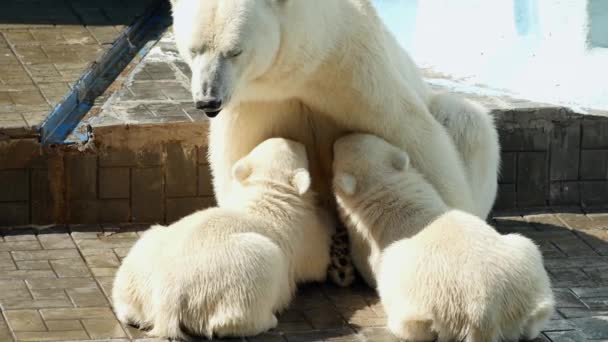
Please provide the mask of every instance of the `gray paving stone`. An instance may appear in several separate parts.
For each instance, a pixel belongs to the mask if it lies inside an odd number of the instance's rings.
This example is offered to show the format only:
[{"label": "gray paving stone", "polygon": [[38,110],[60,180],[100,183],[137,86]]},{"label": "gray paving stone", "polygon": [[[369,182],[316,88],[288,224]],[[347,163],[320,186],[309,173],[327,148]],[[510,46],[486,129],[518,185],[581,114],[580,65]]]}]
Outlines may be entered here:
[{"label": "gray paving stone", "polygon": [[68,232],[64,233],[42,234],[38,235],[38,239],[45,250],[46,249],[71,249],[76,248]]},{"label": "gray paving stone", "polygon": [[608,310],[593,310],[585,308],[562,308],[557,310],[566,318],[569,319],[577,318],[581,318],[597,316],[604,316],[608,315]]},{"label": "gray paving stone", "polygon": [[608,287],[600,287],[580,288],[575,287],[571,290],[580,298],[585,298],[604,297],[608,297]]},{"label": "gray paving stone", "polygon": [[5,341],[9,342],[14,340],[11,333],[10,329],[4,320],[4,319],[1,314],[0,317],[0,341]]},{"label": "gray paving stone", "polygon": [[36,310],[9,310],[4,313],[12,330],[16,332],[23,331],[46,331],[46,327],[38,311]]},{"label": "gray paving stone", "polygon": [[588,341],[588,338],[589,337],[578,331],[566,331],[564,332],[547,332],[546,334],[552,342],[581,342]]},{"label": "gray paving stone", "polygon": [[63,249],[59,250],[51,250],[29,251],[16,251],[11,253],[15,261],[34,260],[48,260],[71,259],[75,259],[79,258],[79,252],[75,249]]},{"label": "gray paving stone", "polygon": [[[109,305],[114,273],[119,263],[144,227],[121,229],[115,225],[73,228],[72,238],[76,241],[77,255],[54,253],[58,251],[74,251],[75,248],[25,251],[11,250],[0,252],[0,262],[11,260],[15,252],[27,252],[18,254],[21,259],[15,264],[22,267],[24,280],[0,280],[0,305],[5,311],[38,312],[47,330],[35,331],[35,320],[30,320],[33,328],[20,328],[29,330],[13,330],[18,337],[28,340],[83,340],[93,338],[97,340],[113,339],[142,341],[148,338],[141,331],[119,325]],[[551,274],[555,290],[558,312],[544,329],[546,335],[535,341],[564,341],[593,338],[596,342],[604,339],[602,329],[596,327],[608,313],[606,303],[608,293],[603,285],[608,264],[608,258],[597,254],[597,248],[578,234],[601,230],[579,216],[569,222],[567,229],[561,219],[556,222],[557,215],[538,213],[525,213],[509,220],[498,220],[500,226],[520,232],[535,239],[546,254],[551,252],[554,257],[545,259],[545,263]],[[385,328],[386,316],[374,291],[359,284],[346,290],[325,284],[302,286],[289,310],[279,317],[279,325],[276,330],[247,341],[392,341],[396,340]],[[54,277],[36,278],[40,274],[27,272],[47,271],[51,264],[56,271],[65,266],[66,273],[57,272],[60,276],[73,274],[74,278],[58,278]],[[596,255],[570,256],[561,252],[560,246],[571,253],[585,247],[593,251]],[[33,242],[31,232],[19,237],[15,237],[11,243]],[[38,237],[42,245],[55,246],[51,238],[42,238]],[[79,276],[79,269],[89,271],[95,278]],[[606,241],[603,234],[589,235],[600,242]],[[68,241],[64,232],[58,240]],[[587,230],[579,230],[577,224],[584,226]],[[2,269],[0,275],[9,274]],[[604,218],[598,215],[598,223]],[[0,319],[0,335],[2,330]]]},{"label": "gray paving stone", "polygon": [[24,280],[0,280],[0,304],[6,299],[13,298],[23,298],[30,299],[31,297]]},{"label": "gray paving stone", "polygon": [[608,315],[603,316],[597,316],[589,317],[574,319],[572,320],[573,324],[577,326],[583,334],[587,335],[591,339],[608,339]]},{"label": "gray paving stone", "polygon": [[608,310],[608,297],[596,297],[594,298],[590,298],[582,299],[582,302],[588,307],[592,310]]},{"label": "gray paving stone", "polygon": [[58,279],[28,279],[27,283],[30,289],[57,289],[80,288],[85,288],[96,287],[95,281],[91,278],[62,278]]},{"label": "gray paving stone", "polygon": [[578,299],[570,289],[562,289],[554,288],[553,291],[555,297],[556,303],[556,307],[561,308],[586,308],[585,304]]}]

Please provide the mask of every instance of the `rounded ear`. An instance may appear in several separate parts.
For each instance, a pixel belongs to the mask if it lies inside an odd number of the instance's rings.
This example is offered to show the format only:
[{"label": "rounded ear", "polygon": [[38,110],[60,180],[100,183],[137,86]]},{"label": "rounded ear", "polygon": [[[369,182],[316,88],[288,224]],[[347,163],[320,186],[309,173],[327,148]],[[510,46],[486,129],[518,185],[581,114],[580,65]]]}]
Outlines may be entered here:
[{"label": "rounded ear", "polygon": [[391,157],[391,163],[394,168],[398,171],[402,171],[406,170],[409,166],[409,161],[410,163],[409,157],[407,153],[403,151],[397,151],[399,152],[394,152]]},{"label": "rounded ear", "polygon": [[249,162],[248,162],[244,159],[242,159],[235,163],[232,169],[232,174],[234,179],[238,181],[239,183],[243,183],[251,174],[252,172],[252,168]]},{"label": "rounded ear", "polygon": [[292,185],[297,189],[299,195],[303,195],[310,189],[311,185],[311,179],[309,171],[305,169],[301,168],[294,171],[291,180]]},{"label": "rounded ear", "polygon": [[334,180],[334,186],[339,190],[343,192],[348,195],[354,195],[356,191],[357,182],[355,177],[347,173],[341,172],[336,174]]}]

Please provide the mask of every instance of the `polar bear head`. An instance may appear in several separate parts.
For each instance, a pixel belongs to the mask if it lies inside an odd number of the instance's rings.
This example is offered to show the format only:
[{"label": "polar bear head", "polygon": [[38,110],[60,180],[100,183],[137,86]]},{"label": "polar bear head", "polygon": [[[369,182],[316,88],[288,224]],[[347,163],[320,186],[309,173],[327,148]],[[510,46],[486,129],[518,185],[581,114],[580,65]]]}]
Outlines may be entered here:
[{"label": "polar bear head", "polygon": [[308,167],[308,160],[305,147],[303,144],[291,140],[280,138],[272,138],[263,142],[254,148],[248,155],[236,162],[232,170],[233,179],[244,186],[253,185],[280,187],[280,190],[286,190],[302,195],[309,191],[311,184],[311,179]]},{"label": "polar bear head", "polygon": [[204,111],[210,118],[215,116],[238,94],[238,90],[243,88],[244,84],[261,76],[272,66],[281,44],[279,8],[285,0],[172,0],[172,9],[174,21],[173,28],[179,53],[190,66],[192,73],[192,81],[191,88],[196,107]]},{"label": "polar bear head", "polygon": [[210,117],[217,116],[222,109],[247,101],[265,101],[282,100],[299,96],[300,85],[305,84],[306,77],[321,64],[326,56],[333,56],[333,50],[338,49],[341,33],[352,29],[352,20],[350,26],[338,23],[346,14],[348,7],[345,1],[307,0],[172,0],[173,28],[178,50],[192,71],[191,90],[196,107],[202,110]]},{"label": "polar bear head", "polygon": [[390,179],[399,172],[407,170],[409,166],[409,158],[407,153],[375,135],[363,134],[351,134],[338,139],[334,145],[334,162],[333,166],[334,178],[334,187],[339,197],[348,197],[358,194],[368,194],[385,186]]}]

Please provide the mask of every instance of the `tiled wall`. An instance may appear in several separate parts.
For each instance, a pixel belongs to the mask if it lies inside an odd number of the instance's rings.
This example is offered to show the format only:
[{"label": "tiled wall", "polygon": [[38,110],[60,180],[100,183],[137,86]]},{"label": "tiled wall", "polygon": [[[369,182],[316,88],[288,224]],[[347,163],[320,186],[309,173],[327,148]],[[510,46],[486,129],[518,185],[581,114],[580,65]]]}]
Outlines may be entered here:
[{"label": "tiled wall", "polygon": [[[88,146],[83,153],[74,148],[58,147],[43,148],[34,140],[8,140],[0,142],[0,225],[16,225],[58,223],[82,223],[171,222],[197,209],[214,204],[209,171],[205,156],[204,125],[193,131],[198,135],[176,134],[174,139],[153,142],[157,134],[136,133],[136,128],[122,128],[124,136],[115,136],[99,146]],[[589,206],[608,205],[608,117],[582,116],[560,109],[534,109],[496,112],[501,140],[503,165],[496,208],[535,207],[558,205],[578,205]],[[127,139],[140,140],[138,148],[119,148],[117,142]],[[161,130],[175,130],[175,123],[167,126],[156,126]]]},{"label": "tiled wall", "polygon": [[497,116],[502,150],[502,171],[499,181],[499,196],[495,208],[532,207],[564,205],[574,205],[591,206],[608,205],[608,117],[577,115],[563,109],[538,109],[497,112]]},{"label": "tiled wall", "polygon": [[13,149],[13,153],[35,154],[35,158],[28,158],[27,165],[20,165],[16,160],[8,162],[3,150],[0,162],[0,225],[13,225],[63,223],[171,222],[197,209],[214,205],[213,193],[210,181],[209,168],[206,162],[205,148],[175,142],[154,146],[138,153],[124,149],[112,149],[97,153],[84,153],[76,151],[54,150],[40,151],[34,143],[23,141],[19,152]]}]

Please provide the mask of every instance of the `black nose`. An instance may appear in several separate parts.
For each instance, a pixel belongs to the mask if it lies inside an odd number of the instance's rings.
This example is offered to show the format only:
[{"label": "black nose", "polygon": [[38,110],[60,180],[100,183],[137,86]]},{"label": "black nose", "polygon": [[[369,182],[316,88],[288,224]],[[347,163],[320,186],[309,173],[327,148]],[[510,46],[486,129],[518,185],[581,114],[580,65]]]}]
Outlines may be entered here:
[{"label": "black nose", "polygon": [[219,112],[222,108],[222,101],[219,99],[209,99],[211,100],[203,101],[196,101],[195,105],[197,109],[203,110],[203,111],[212,113],[215,112]]}]

